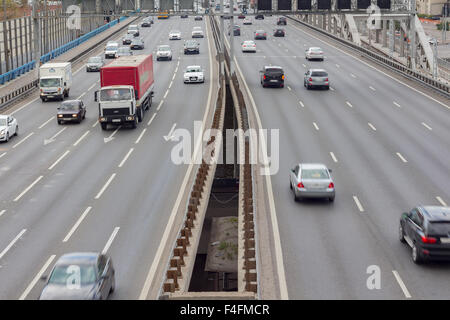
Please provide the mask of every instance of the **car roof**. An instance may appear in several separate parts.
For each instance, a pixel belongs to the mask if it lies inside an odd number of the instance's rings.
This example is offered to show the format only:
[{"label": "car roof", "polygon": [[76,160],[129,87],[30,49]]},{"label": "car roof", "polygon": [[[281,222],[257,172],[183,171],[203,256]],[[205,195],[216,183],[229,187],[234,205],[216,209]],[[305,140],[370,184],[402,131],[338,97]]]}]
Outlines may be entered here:
[{"label": "car roof", "polygon": [[82,263],[90,263],[95,264],[100,254],[99,253],[91,252],[77,252],[75,253],[71,253],[62,255],[58,260],[56,264],[65,264],[69,263],[73,264]]},{"label": "car roof", "polygon": [[326,72],[326,73],[328,72],[324,69],[309,69],[309,71],[314,72]]},{"label": "car roof", "polygon": [[187,66],[186,69],[195,68],[200,68],[202,67],[198,65],[194,65],[192,66]]},{"label": "car roof", "polygon": [[262,29],[257,30],[255,32],[257,33],[262,32],[266,32]]},{"label": "car roof", "polygon": [[450,207],[438,206],[422,206],[424,207],[419,207],[419,208],[428,219],[427,220],[432,222],[435,221],[446,221],[450,222]]},{"label": "car roof", "polygon": [[0,115],[0,119],[7,119],[8,117],[8,115]]},{"label": "car roof", "polygon": [[327,166],[323,165],[325,164],[317,163],[299,163],[300,168],[303,169],[327,169]]},{"label": "car roof", "polygon": [[266,69],[270,68],[277,69],[284,69],[280,66],[267,66],[263,67]]},{"label": "car roof", "polygon": [[62,104],[68,104],[75,103],[79,103],[82,101],[80,100],[74,99],[72,100],[67,100],[62,102]]}]

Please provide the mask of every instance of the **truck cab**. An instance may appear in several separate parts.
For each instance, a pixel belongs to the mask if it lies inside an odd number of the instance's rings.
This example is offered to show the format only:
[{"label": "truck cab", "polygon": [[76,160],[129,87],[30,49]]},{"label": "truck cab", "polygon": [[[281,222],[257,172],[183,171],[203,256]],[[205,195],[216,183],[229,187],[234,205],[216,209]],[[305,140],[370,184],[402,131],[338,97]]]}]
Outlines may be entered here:
[{"label": "truck cab", "polygon": [[118,124],[130,123],[134,129],[137,126],[138,120],[136,109],[136,95],[133,86],[123,85],[102,87],[96,94],[95,100],[99,103],[99,122],[101,123],[102,129],[106,130],[107,123]]}]

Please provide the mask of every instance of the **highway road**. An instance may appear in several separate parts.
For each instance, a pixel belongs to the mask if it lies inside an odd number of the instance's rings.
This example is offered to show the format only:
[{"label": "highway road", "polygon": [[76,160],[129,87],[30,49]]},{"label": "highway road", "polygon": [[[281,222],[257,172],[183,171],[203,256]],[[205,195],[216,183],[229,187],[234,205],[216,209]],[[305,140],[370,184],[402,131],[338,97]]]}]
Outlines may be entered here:
[{"label": "highway road", "polygon": [[[124,128],[102,131],[97,121],[98,109],[94,100],[94,91],[99,89],[99,73],[86,73],[84,65],[74,72],[74,82],[69,98],[81,98],[87,106],[87,117],[81,124],[57,125],[56,108],[60,102],[43,103],[37,98],[8,110],[18,119],[20,135],[0,145],[0,178],[3,186],[0,198],[0,299],[38,299],[44,283],[38,280],[42,274],[48,274],[55,261],[64,253],[89,251],[106,252],[111,256],[116,270],[116,289],[111,299],[138,299],[187,170],[188,165],[174,165],[169,157],[174,143],[164,139],[175,123],[177,128],[193,130],[194,122],[203,120],[210,90],[217,90],[217,77],[210,78],[210,72],[215,63],[209,58],[214,55],[212,37],[206,31],[206,22],[174,17],[167,20],[156,20],[152,28],[140,28],[146,47],[142,53],[151,54],[159,44],[171,44],[174,61],[154,61],[155,78],[155,95],[152,107],[136,130]],[[183,55],[183,41],[189,38],[193,26],[202,26],[208,37],[200,40],[200,55]],[[184,85],[182,77],[187,65],[201,65],[205,70],[206,80],[204,84]],[[173,29],[182,30],[182,41],[168,41],[168,32]],[[104,52],[101,46],[96,54]]]},{"label": "highway road", "polygon": [[[289,299],[450,299],[449,264],[435,263],[416,265],[412,262],[409,248],[398,241],[398,226],[400,214],[418,205],[445,205],[450,203],[450,111],[449,102],[433,98],[436,94],[429,92],[425,95],[341,50],[310,31],[288,20],[286,38],[274,38],[271,33],[277,27],[275,16],[255,21],[249,26],[242,25],[242,20],[234,19],[241,27],[241,36],[235,38],[235,54],[238,65],[254,99],[264,129],[279,130],[280,169],[271,178],[281,241]],[[298,162],[321,162],[331,168],[336,188],[336,202],[306,200],[296,204],[288,184],[289,172]],[[285,88],[261,88],[259,71],[265,64],[284,67],[286,77]],[[325,68],[329,74],[331,90],[307,90],[303,86],[303,76],[308,68]],[[268,40],[257,40],[257,53],[241,53],[240,44],[243,40],[252,40],[255,29],[264,29],[268,34]],[[369,290],[366,283],[370,275],[367,271],[370,266],[380,267],[382,288]],[[326,57],[324,62],[305,60],[304,51],[311,46],[323,47]]]}]

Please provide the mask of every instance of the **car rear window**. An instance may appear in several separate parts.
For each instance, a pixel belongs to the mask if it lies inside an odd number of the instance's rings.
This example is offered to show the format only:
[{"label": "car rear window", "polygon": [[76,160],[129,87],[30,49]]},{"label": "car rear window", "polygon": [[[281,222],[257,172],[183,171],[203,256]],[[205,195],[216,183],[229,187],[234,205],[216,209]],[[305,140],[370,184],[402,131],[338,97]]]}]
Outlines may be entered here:
[{"label": "car rear window", "polygon": [[323,77],[325,77],[329,75],[325,72],[319,71],[313,71],[312,74],[312,76]]},{"label": "car rear window", "polygon": [[327,170],[323,169],[303,169],[301,172],[301,178],[304,179],[328,179],[329,177]]},{"label": "car rear window", "polygon": [[282,74],[285,72],[282,69],[278,68],[267,68],[266,71],[266,73],[271,74]]},{"label": "car rear window", "polygon": [[444,221],[436,221],[434,222],[430,222],[428,226],[428,233],[433,234],[446,235],[450,234],[450,222]]}]

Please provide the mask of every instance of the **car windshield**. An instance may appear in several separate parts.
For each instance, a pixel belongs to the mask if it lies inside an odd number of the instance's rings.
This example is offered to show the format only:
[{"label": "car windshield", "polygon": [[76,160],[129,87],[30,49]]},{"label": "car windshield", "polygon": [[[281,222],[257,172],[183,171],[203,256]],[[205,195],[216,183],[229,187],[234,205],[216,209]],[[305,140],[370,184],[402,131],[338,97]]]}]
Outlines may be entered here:
[{"label": "car windshield", "polygon": [[127,100],[131,100],[131,94],[129,89],[103,89],[101,90],[100,99],[102,101],[114,101]]},{"label": "car windshield", "polygon": [[428,233],[433,234],[435,234],[446,235],[450,233],[450,222],[444,221],[438,221],[434,222],[430,222],[428,228]]},{"label": "car windshield", "polygon": [[271,74],[283,74],[283,70],[279,68],[267,68],[266,71],[266,73]]},{"label": "car windshield", "polygon": [[262,33],[264,33],[264,30],[257,30],[256,32],[257,34]]},{"label": "car windshield", "polygon": [[181,32],[177,30],[176,30],[170,32],[173,34],[177,34]]},{"label": "car windshield", "polygon": [[113,51],[118,49],[118,47],[116,46],[107,46],[106,49],[108,51]]},{"label": "car windshield", "polygon": [[329,75],[325,72],[321,71],[313,71],[311,75],[314,76],[321,77],[325,77]]},{"label": "car windshield", "polygon": [[6,126],[6,119],[0,119],[0,126]]},{"label": "car windshield", "polygon": [[60,79],[54,78],[50,78],[48,79],[41,79],[40,82],[40,86],[43,87],[55,87],[60,85]]},{"label": "car windshield", "polygon": [[168,46],[160,46],[158,49],[158,51],[170,51],[170,47]]},{"label": "car windshield", "polygon": [[246,41],[245,40],[244,45],[254,45],[254,42],[252,41]]},{"label": "car windshield", "polygon": [[101,61],[102,61],[100,57],[91,57],[90,59],[89,57],[88,63],[101,63]]},{"label": "car windshield", "polygon": [[96,279],[96,271],[94,265],[85,265],[57,265],[54,269],[52,273],[49,278],[49,283],[52,284],[62,285],[71,284],[75,276],[80,276],[80,285],[85,285],[95,283]]},{"label": "car windshield", "polygon": [[190,67],[186,69],[186,72],[199,72],[201,71],[200,67]]},{"label": "car windshield", "polygon": [[120,53],[127,53],[129,52],[129,48],[127,47],[122,47],[117,50],[119,54]]},{"label": "car windshield", "polygon": [[317,52],[319,52],[323,50],[320,48],[310,48],[310,51]]},{"label": "car windshield", "polygon": [[67,102],[63,103],[60,107],[60,110],[76,110],[78,106],[78,102]]},{"label": "car windshield", "polygon": [[191,42],[186,42],[186,45],[189,46],[195,46],[198,44],[195,42],[189,41]]},{"label": "car windshield", "polygon": [[329,177],[327,170],[323,169],[303,169],[302,172],[302,179],[328,179]]},{"label": "car windshield", "polygon": [[201,27],[195,27],[194,26],[193,31],[201,31],[202,30]]}]

